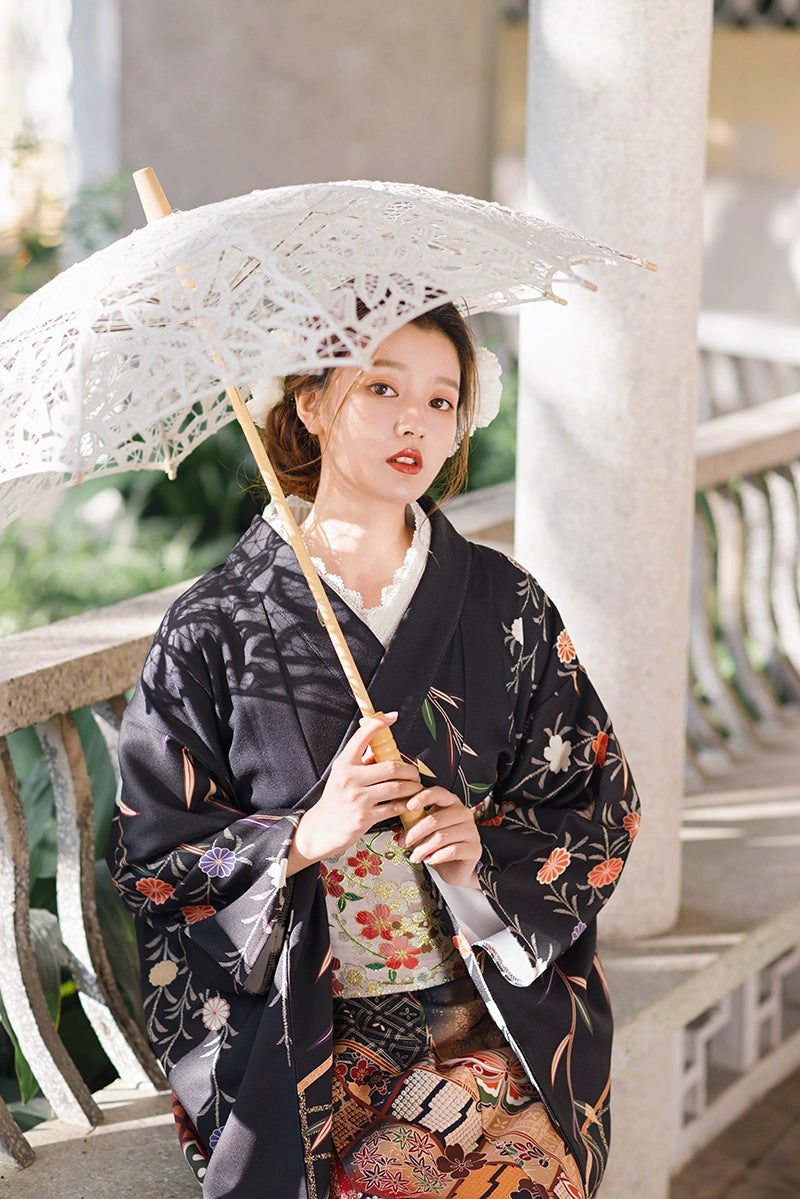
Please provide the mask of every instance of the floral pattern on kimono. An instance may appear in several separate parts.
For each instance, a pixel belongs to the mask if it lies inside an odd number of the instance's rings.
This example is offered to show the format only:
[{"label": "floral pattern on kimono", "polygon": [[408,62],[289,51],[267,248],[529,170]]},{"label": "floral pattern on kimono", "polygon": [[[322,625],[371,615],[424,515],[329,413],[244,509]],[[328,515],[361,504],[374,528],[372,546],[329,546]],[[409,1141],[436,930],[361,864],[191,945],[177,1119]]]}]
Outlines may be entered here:
[{"label": "floral pattern on kimono", "polygon": [[[109,856],[118,889],[137,916],[148,1032],[182,1109],[209,1157],[203,1195],[257,1199],[268,1174],[275,1192],[324,1199],[330,1178],[332,1025],[331,955],[321,871],[314,866],[286,879],[286,862],[296,822],[321,793],[331,761],[357,725],[359,715],[290,549],[258,518],[224,565],[200,579],[166,614],[123,722],[120,753],[124,784]],[[387,650],[333,592],[331,602],[377,709],[399,709],[395,735],[403,753],[426,764],[438,781],[474,807],[484,848],[478,877],[485,895],[525,952],[537,978],[529,987],[518,986],[489,944],[471,946],[452,920],[452,932],[473,981],[580,1166],[588,1196],[599,1184],[608,1150],[611,1022],[607,993],[595,951],[596,916],[613,891],[638,826],[638,797],[609,720],[554,606],[521,567],[494,551],[465,542],[438,511],[432,514],[431,552],[422,580]]]}]

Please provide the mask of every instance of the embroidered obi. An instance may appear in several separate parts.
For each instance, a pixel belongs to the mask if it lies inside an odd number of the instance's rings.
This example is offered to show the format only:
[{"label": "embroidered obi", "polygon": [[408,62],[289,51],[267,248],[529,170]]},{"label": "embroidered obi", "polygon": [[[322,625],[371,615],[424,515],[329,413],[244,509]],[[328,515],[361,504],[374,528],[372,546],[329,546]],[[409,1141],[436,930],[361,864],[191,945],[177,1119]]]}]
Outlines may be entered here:
[{"label": "embroidered obi", "polygon": [[377,995],[399,990],[420,989],[447,982],[464,975],[464,967],[423,867],[410,861],[406,853],[397,845],[395,828],[372,829],[348,851],[327,859],[320,867],[326,898],[331,939],[333,994],[338,997],[351,998]]}]

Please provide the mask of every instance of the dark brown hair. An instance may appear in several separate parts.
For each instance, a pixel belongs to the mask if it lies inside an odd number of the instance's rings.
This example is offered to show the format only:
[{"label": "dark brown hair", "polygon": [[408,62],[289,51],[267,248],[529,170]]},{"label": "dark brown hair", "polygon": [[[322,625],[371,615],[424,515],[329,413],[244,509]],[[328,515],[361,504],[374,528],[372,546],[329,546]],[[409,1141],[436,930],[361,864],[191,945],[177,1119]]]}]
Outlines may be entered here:
[{"label": "dark brown hair", "polygon": [[[284,379],[284,399],[268,411],[261,436],[282,488],[287,492],[313,502],[320,479],[321,456],[318,438],[307,431],[297,412],[294,398],[297,393],[308,390],[316,391],[323,402],[331,387],[338,368],[329,367],[321,371],[289,375]],[[443,333],[455,348],[459,360],[460,378],[457,427],[462,440],[459,449],[446,462],[441,473],[440,504],[462,489],[466,484],[469,447],[468,433],[478,400],[475,342],[471,327],[453,303],[446,303],[408,322],[419,328]]]}]

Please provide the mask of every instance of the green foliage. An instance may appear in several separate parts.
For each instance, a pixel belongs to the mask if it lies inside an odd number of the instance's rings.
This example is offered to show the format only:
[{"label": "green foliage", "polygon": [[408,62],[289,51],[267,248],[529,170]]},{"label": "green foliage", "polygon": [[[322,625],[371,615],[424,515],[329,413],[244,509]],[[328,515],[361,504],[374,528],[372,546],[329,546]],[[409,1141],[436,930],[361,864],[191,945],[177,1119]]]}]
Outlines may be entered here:
[{"label": "green foliage", "polygon": [[[32,908],[48,908],[55,914],[56,834],[56,819],[52,783],[37,735],[32,727],[10,733],[7,739],[11,758],[19,784],[21,801],[25,813],[29,844],[30,900]],[[105,741],[89,708],[76,710],[74,717],[86,760],[93,798],[96,834],[95,857],[104,855],[115,804],[116,782],[114,770]]]},{"label": "green foliage", "polygon": [[475,490],[513,479],[515,474],[516,454],[517,376],[516,364],[504,371],[502,400],[497,417],[487,428],[476,430],[472,440],[469,462],[469,490]]},{"label": "green foliage", "polygon": [[223,560],[263,500],[240,465],[247,458],[238,428],[231,427],[199,447],[181,467],[174,483],[157,471],[133,472],[91,482],[53,496],[53,506],[45,505],[20,518],[0,535],[0,577],[4,578],[4,602],[0,617],[0,637],[189,579]]},{"label": "green foliage", "polygon": [[65,213],[63,202],[58,198],[46,195],[39,186],[31,187],[31,181],[37,178],[37,161],[43,148],[32,128],[22,130],[5,149],[13,177],[23,180],[32,196],[11,237],[4,240],[4,249],[0,256],[0,316],[55,276],[64,266],[64,250],[67,246],[70,256],[88,254],[111,242],[121,229],[124,217],[124,197],[130,185],[128,173],[102,174],[81,186],[71,208]]},{"label": "green foliage", "polygon": [[102,173],[79,189],[78,195],[66,218],[65,230],[85,253],[91,253],[109,244],[117,235],[123,224],[125,199],[130,187],[130,179],[127,171],[114,174]]},{"label": "green foliage", "polygon": [[17,777],[20,781],[20,792],[27,823],[30,857],[31,907],[55,909],[56,835],[56,824],[51,780],[38,738],[32,728],[12,732],[7,738],[10,753]]}]

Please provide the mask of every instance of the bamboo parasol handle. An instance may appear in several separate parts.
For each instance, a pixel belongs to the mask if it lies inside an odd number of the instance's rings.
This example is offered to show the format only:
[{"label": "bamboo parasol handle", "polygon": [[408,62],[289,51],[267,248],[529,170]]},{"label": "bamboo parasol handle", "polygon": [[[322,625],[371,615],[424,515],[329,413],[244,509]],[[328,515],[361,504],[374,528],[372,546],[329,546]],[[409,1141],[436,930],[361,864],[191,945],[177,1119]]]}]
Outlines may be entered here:
[{"label": "bamboo parasol handle", "polygon": [[[367,690],[317,572],[311,560],[297,524],[239,388],[226,388],[226,393],[269,493],[282,519],[291,546],[314,598],[320,618],[325,628],[363,718],[368,718],[377,714],[371,702]],[[144,168],[133,173],[133,178],[148,223],[171,215],[172,209],[153,169]],[[370,743],[376,762],[401,761],[402,757],[389,727],[381,730]],[[425,813],[420,811],[400,817],[407,828]],[[209,345],[209,354],[218,366],[222,364],[220,354]],[[193,285],[187,273],[182,271],[182,282],[191,289]]]}]

